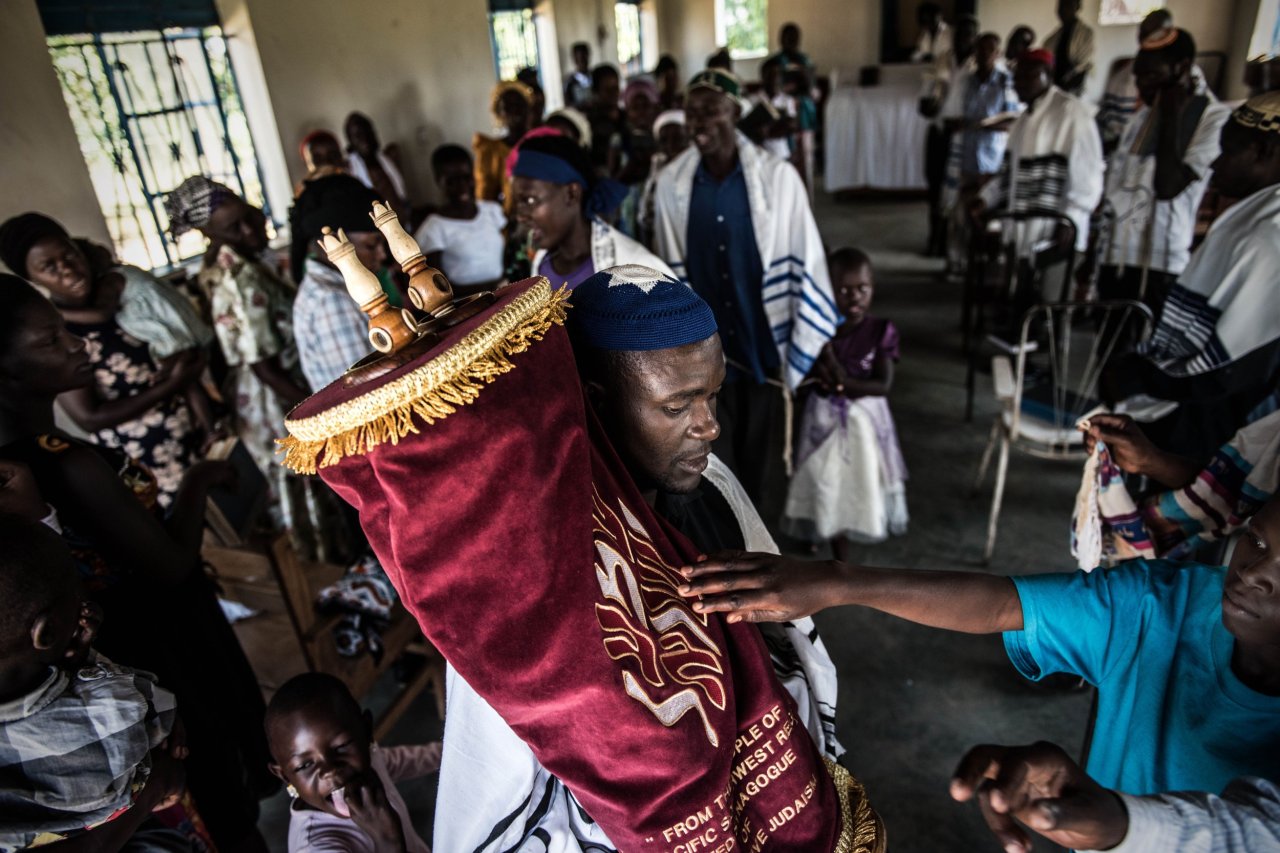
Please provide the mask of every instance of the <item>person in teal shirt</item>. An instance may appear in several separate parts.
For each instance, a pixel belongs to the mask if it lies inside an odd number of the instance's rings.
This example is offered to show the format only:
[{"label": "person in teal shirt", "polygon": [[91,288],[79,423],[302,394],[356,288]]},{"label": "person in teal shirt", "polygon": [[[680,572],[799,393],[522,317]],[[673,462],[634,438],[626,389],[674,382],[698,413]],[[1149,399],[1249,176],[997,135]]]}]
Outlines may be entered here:
[{"label": "person in teal shirt", "polygon": [[1280,777],[1280,497],[1269,501],[1251,520],[1226,567],[1158,560],[1133,560],[1111,569],[1010,578],[977,573],[879,569],[758,554],[715,555],[682,571],[689,580],[681,594],[703,598],[693,606],[699,612],[728,612],[730,621],[786,621],[837,604],[858,604],[926,625],[971,633],[1002,633],[1011,661],[1023,675],[1037,680],[1055,672],[1077,675],[1099,688],[1099,702],[1086,771],[1101,785],[1139,795],[1175,790],[1221,790],[1236,776]]}]

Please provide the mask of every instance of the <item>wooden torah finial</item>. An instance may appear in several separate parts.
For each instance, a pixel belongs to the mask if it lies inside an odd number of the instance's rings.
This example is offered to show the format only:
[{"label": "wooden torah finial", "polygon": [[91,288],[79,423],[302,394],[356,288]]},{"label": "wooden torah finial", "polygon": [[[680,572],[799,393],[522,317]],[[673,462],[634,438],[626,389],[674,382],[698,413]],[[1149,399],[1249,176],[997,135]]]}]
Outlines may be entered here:
[{"label": "wooden torah finial", "polygon": [[377,278],[363,264],[355,253],[355,248],[341,228],[335,236],[329,227],[324,227],[320,241],[330,261],[340,270],[349,293],[369,319],[368,341],[380,353],[391,353],[407,345],[416,338],[415,329],[390,304]]},{"label": "wooden torah finial", "polygon": [[442,272],[428,265],[419,245],[403,228],[396,213],[386,204],[375,201],[371,215],[375,225],[386,238],[392,255],[409,279],[408,298],[415,308],[428,313],[437,314],[452,305],[452,286]]}]

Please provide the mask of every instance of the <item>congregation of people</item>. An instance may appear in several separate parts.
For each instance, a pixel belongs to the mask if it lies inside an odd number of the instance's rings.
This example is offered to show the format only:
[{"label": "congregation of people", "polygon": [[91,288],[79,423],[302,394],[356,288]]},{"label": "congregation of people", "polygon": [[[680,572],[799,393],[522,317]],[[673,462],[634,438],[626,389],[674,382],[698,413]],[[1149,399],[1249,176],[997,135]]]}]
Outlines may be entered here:
[{"label": "congregation of people", "polygon": [[[977,801],[997,847],[1030,852],[1037,836],[1079,851],[1280,851],[1280,301],[1266,289],[1280,262],[1280,91],[1225,103],[1197,64],[1196,37],[1161,8],[1142,20],[1132,60],[1113,65],[1099,106],[1083,99],[1098,48],[1078,0],[1056,0],[1060,26],[1043,38],[1024,25],[1005,36],[919,4],[920,121],[928,123],[925,161],[929,242],[951,281],[970,275],[975,251],[995,241],[1017,259],[1003,335],[1037,304],[1136,302],[1154,319],[1151,334],[1117,325],[1095,408],[1074,439],[1082,456],[1105,453],[1134,510],[1099,519],[1104,554],[1133,556],[1089,571],[1006,575],[856,565],[865,548],[909,533],[909,475],[893,413],[896,376],[915,343],[877,308],[878,246],[829,245],[815,216],[823,90],[795,23],[782,27],[754,82],[740,79],[726,50],[691,70],[664,54],[651,72],[625,75],[577,42],[564,80],[544,80],[533,67],[495,85],[486,104],[494,125],[430,151],[431,199],[411,194],[402,153],[362,111],[302,136],[292,208],[280,223],[213,175],[191,175],[162,199],[171,235],[201,234],[207,245],[186,280],[140,270],[36,208],[0,223],[0,463],[0,853],[47,846],[53,851],[613,851],[610,826],[558,773],[524,719],[506,719],[451,658],[443,741],[380,745],[362,697],[332,673],[299,672],[265,698],[220,588],[203,563],[213,498],[260,485],[254,535],[345,571],[346,590],[367,587],[423,620],[400,568],[385,567],[359,500],[281,462],[289,414],[315,394],[352,385],[352,367],[370,361],[370,316],[326,241],[340,234],[395,311],[413,315],[416,296],[370,210],[385,204],[459,299],[500,300],[539,277],[566,294],[568,335],[585,406],[654,516],[700,554],[669,585],[703,624],[758,623],[757,644],[821,769],[867,736],[834,727],[840,674],[810,616],[836,606],[866,607],[942,631],[1001,635],[1013,671],[1034,682],[1064,676],[1098,691],[1085,757],[1048,743],[975,746],[940,785],[958,802]],[[397,782],[440,773],[432,839],[422,835]],[[287,839],[263,837],[259,803],[285,787],[290,799]],[[385,619],[349,618],[345,655],[375,654]],[[859,850],[882,851],[894,828],[879,825]],[[436,424],[424,412],[400,438]],[[566,105],[546,114],[548,90]],[[662,725],[690,725],[682,710]]]}]

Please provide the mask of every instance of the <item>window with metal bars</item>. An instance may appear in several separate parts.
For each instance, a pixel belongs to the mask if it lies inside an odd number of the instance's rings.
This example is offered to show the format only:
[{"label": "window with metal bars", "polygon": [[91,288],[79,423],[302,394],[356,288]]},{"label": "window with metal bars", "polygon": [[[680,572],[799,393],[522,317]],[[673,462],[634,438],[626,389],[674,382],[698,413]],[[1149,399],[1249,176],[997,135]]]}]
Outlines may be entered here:
[{"label": "window with metal bars", "polygon": [[496,73],[499,80],[513,80],[521,69],[528,67],[539,68],[539,58],[536,27],[532,8],[500,8],[511,3],[492,3],[489,16],[491,40]]},{"label": "window with metal bars", "polygon": [[221,27],[209,25],[146,30],[49,35],[48,45],[79,142],[119,259],[144,268],[166,268],[200,253],[205,243],[197,232],[173,240],[163,205],[164,196],[189,176],[201,174],[226,184],[251,203],[262,206],[272,221],[264,192],[264,183]]},{"label": "window with metal bars", "polygon": [[621,0],[614,4],[618,59],[627,77],[643,72],[643,36],[639,3],[634,0]]}]

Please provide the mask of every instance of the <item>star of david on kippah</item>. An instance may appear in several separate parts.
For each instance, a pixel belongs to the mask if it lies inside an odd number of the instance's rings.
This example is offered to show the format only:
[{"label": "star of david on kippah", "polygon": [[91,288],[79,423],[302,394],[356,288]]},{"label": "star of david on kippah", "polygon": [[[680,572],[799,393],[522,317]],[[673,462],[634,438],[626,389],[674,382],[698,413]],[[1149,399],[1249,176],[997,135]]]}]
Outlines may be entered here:
[{"label": "star of david on kippah", "polygon": [[609,279],[607,286],[611,288],[629,284],[637,287],[647,295],[651,294],[654,289],[659,283],[664,281],[677,284],[674,280],[649,267],[637,264],[627,264],[608,269]]}]

